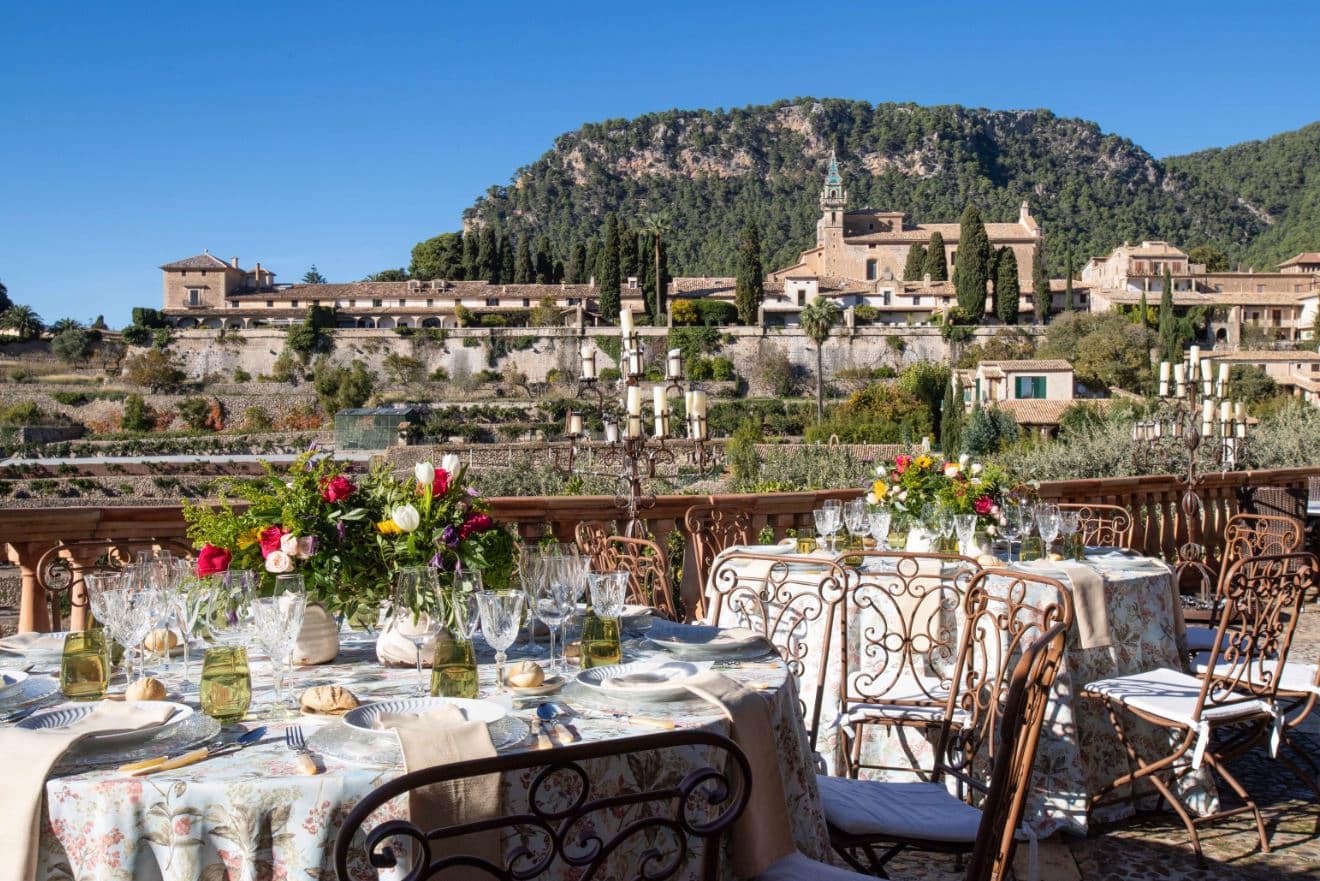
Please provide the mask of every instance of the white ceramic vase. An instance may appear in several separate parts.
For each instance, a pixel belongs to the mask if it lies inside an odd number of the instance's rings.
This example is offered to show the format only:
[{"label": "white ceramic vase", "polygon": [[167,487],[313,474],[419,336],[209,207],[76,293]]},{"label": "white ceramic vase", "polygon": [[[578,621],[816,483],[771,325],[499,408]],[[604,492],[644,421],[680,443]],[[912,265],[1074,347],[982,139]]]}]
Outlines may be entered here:
[{"label": "white ceramic vase", "polygon": [[[376,642],[376,655],[379,662],[388,667],[415,667],[417,660],[417,649],[413,641],[398,630],[395,622],[391,621],[381,631]],[[422,667],[430,667],[434,652],[435,638],[429,638],[422,644]]]},{"label": "white ceramic vase", "polygon": [[933,541],[932,537],[922,526],[914,526],[909,529],[905,550],[909,552],[914,552],[923,553],[928,552],[932,549]]},{"label": "white ceramic vase", "polygon": [[293,663],[297,665],[322,664],[331,662],[337,657],[339,646],[338,629],[334,618],[325,606],[319,603],[311,603],[306,606],[302,625],[293,654]]}]

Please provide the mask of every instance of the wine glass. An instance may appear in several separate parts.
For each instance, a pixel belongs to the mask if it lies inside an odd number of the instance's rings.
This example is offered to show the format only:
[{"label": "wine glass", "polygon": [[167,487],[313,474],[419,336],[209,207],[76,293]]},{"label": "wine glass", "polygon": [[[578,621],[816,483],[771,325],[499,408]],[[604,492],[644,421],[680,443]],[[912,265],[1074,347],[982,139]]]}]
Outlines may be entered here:
[{"label": "wine glass", "polygon": [[955,514],[949,507],[941,506],[937,509],[936,518],[936,524],[939,536],[943,546],[947,547],[950,539],[954,536],[956,527],[955,522]]},{"label": "wine glass", "polygon": [[277,576],[276,596],[254,599],[251,606],[254,636],[270,659],[273,681],[273,701],[270,718],[275,720],[286,719],[291,713],[282,698],[286,669],[292,667],[292,655],[302,623],[306,602],[301,575],[286,574]]},{"label": "wine glass", "polygon": [[[140,578],[130,576],[121,580],[118,586],[113,589],[112,603],[117,603],[122,640],[127,656],[138,658],[138,678],[145,676],[146,656],[143,643],[147,636],[156,625],[161,615],[161,593],[157,588],[146,585]],[[130,661],[128,681],[133,682],[132,665]]]},{"label": "wine glass", "polygon": [[892,512],[885,509],[870,513],[870,530],[872,537],[876,540],[878,549],[888,550],[888,540],[892,519]]},{"label": "wine glass", "polygon": [[526,598],[527,622],[527,648],[529,652],[535,652],[535,631],[536,585],[543,576],[545,561],[545,555],[539,547],[534,545],[524,545],[519,548],[518,561],[519,579]]},{"label": "wine glass", "polygon": [[[392,606],[391,625],[395,632],[408,639],[413,645],[419,695],[429,694],[429,690],[423,679],[423,646],[429,641],[433,641],[441,629],[440,615],[435,607],[438,596],[434,569],[428,566],[415,566],[400,569],[396,575]],[[459,590],[456,575],[455,592]]]},{"label": "wine glass", "polygon": [[1075,558],[1081,560],[1084,552],[1080,546],[1074,544],[1074,538],[1080,528],[1080,512],[1073,510],[1061,511],[1059,516],[1060,532],[1065,540],[1065,549],[1071,549]]},{"label": "wine glass", "polygon": [[835,535],[843,525],[842,501],[837,499],[827,499],[822,504],[822,508],[828,512],[829,534],[830,550],[835,550]]},{"label": "wine glass", "polygon": [[851,537],[859,540],[869,532],[869,519],[866,512],[865,499],[851,499],[842,507],[844,523]]},{"label": "wine glass", "polygon": [[589,558],[575,552],[557,555],[557,564],[553,571],[560,580],[559,590],[567,597],[567,613],[561,621],[560,628],[561,658],[567,667],[566,650],[568,643],[568,625],[576,617],[578,605],[582,603],[587,591],[587,580],[586,575],[589,568]]},{"label": "wine glass", "polygon": [[504,691],[504,665],[507,658],[507,650],[516,639],[521,619],[525,595],[516,591],[497,591],[485,590],[476,594],[483,636],[496,651],[496,682],[499,690]]},{"label": "wine glass", "polygon": [[188,689],[190,666],[190,641],[197,626],[199,617],[209,601],[209,591],[204,579],[199,579],[190,572],[176,573],[177,577],[170,592],[170,600],[181,632],[183,675],[183,687]]},{"label": "wine glass", "polygon": [[592,606],[597,616],[601,618],[618,618],[623,610],[629,576],[626,570],[604,573],[588,573],[589,586]]},{"label": "wine glass", "polygon": [[954,516],[955,529],[959,540],[960,552],[966,556],[970,556],[974,548],[975,536],[978,518],[976,514],[959,514]]},{"label": "wine glass", "polygon": [[549,659],[551,669],[562,670],[563,666],[555,656],[555,637],[568,615],[572,613],[574,606],[574,598],[566,578],[557,572],[561,565],[561,557],[546,557],[541,567],[540,575],[535,585],[535,616],[547,626],[550,640]]},{"label": "wine glass", "polygon": [[1008,554],[1009,562],[1013,562],[1012,557],[1013,542],[1022,536],[1022,511],[1016,506],[1005,506],[1003,510],[1003,518],[1000,528],[1002,535],[1008,540]]},{"label": "wine glass", "polygon": [[1060,522],[1059,510],[1056,505],[1048,504],[1037,505],[1036,514],[1036,522],[1042,541],[1042,556],[1048,557],[1051,545],[1059,534]]},{"label": "wine glass", "polygon": [[119,619],[120,609],[116,589],[121,582],[122,574],[118,572],[101,572],[84,575],[84,582],[88,604],[94,619],[101,624],[108,640],[123,644]]}]

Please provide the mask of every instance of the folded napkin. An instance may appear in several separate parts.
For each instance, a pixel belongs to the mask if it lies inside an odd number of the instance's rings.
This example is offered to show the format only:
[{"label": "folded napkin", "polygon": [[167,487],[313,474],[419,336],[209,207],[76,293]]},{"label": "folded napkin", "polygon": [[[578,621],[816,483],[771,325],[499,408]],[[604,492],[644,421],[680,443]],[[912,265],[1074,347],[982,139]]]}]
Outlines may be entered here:
[{"label": "folded napkin", "polygon": [[738,877],[753,877],[761,874],[777,860],[794,852],[795,846],[781,774],[780,761],[772,724],[770,696],[748,689],[726,675],[707,671],[683,682],[692,693],[721,708],[731,724],[731,736],[747,757],[751,772],[750,800],[745,811],[732,828],[731,847],[734,874]]},{"label": "folded napkin", "polygon": [[[485,722],[467,721],[456,705],[442,705],[420,715],[404,714],[383,714],[376,719],[374,728],[395,730],[401,745],[406,771],[495,756],[496,752]],[[412,823],[424,832],[440,828],[501,817],[500,774],[442,782],[410,791],[409,816]],[[505,866],[499,829],[433,842],[432,847],[438,852],[451,851],[479,857],[498,867]],[[460,877],[468,869],[457,869],[454,874],[446,873],[439,877]]]},{"label": "folded napkin", "polygon": [[6,771],[5,797],[0,803],[0,877],[17,881],[34,878],[45,778],[62,755],[81,739],[95,734],[135,730],[163,724],[178,708],[170,704],[155,702],[101,702],[89,713],[73,725],[61,729],[37,730],[10,728],[0,730],[0,755],[4,755]]},{"label": "folded napkin", "polygon": [[[398,666],[415,667],[417,660],[417,647],[409,637],[398,630],[396,623],[391,621],[380,633],[375,646],[378,661],[386,666]],[[434,655],[434,637],[425,641],[422,646],[422,667],[430,667]]]},{"label": "folded napkin", "polygon": [[1112,645],[1112,635],[1110,631],[1104,581],[1100,573],[1091,567],[1077,562],[1061,561],[1053,564],[1065,572],[1073,588],[1073,603],[1078,629],[1080,647],[1084,649],[1106,648]]},{"label": "folded napkin", "polygon": [[35,651],[44,652],[62,652],[65,638],[65,633],[49,633],[27,632],[0,639],[0,651],[19,654]]}]

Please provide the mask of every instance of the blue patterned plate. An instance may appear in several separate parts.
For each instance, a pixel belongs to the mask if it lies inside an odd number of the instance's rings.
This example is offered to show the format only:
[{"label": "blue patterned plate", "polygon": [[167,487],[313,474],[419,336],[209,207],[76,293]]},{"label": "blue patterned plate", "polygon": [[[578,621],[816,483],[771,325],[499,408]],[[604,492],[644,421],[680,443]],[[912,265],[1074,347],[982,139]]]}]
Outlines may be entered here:
[{"label": "blue patterned plate", "polygon": [[382,714],[406,714],[419,715],[445,704],[457,706],[468,721],[480,721],[489,724],[496,722],[506,715],[506,708],[492,701],[472,699],[436,697],[421,697],[380,701],[363,705],[344,714],[343,721],[349,726],[360,730],[379,733],[373,725]]},{"label": "blue patterned plate", "polygon": [[[98,705],[94,702],[65,704],[38,712],[17,723],[16,727],[31,730],[57,730],[67,728],[90,714]],[[176,712],[161,725],[134,730],[95,734],[84,739],[87,744],[98,747],[114,745],[118,746],[131,744],[154,737],[164,730],[177,725],[194,714],[194,709],[184,704],[170,703]]]},{"label": "blue patterned plate", "polygon": [[701,670],[696,664],[680,661],[643,661],[631,663],[590,668],[579,673],[575,680],[604,701],[615,697],[647,702],[659,702],[685,699],[691,696],[684,684]]}]

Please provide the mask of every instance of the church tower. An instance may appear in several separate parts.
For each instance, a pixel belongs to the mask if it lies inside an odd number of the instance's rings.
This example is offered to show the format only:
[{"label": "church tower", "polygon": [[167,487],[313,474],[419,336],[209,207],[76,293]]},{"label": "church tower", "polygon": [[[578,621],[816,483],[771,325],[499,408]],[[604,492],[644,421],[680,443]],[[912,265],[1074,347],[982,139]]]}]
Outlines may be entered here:
[{"label": "church tower", "polygon": [[832,150],[828,169],[820,196],[821,215],[817,225],[817,245],[822,248],[822,258],[820,265],[824,275],[840,275],[843,264],[844,217],[847,201],[847,192],[843,185],[835,154]]}]

